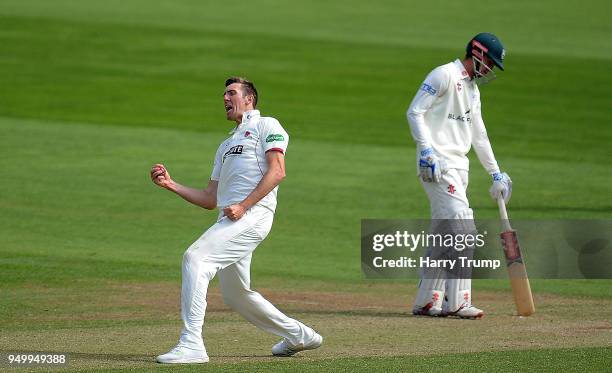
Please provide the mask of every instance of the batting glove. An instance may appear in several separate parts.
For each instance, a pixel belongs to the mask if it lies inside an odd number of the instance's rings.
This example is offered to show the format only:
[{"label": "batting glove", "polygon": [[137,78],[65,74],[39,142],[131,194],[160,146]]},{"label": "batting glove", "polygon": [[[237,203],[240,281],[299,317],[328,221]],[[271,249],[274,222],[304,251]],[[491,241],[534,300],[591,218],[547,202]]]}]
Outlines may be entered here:
[{"label": "batting glove", "polygon": [[427,148],[420,151],[419,165],[420,175],[423,181],[428,182],[434,182],[438,183],[440,181],[442,173],[444,173],[445,169],[444,162],[437,156],[432,148]]},{"label": "batting glove", "polygon": [[501,195],[506,203],[509,201],[512,193],[512,181],[507,173],[496,172],[491,175],[493,179],[493,183],[489,191],[492,198],[496,201]]}]

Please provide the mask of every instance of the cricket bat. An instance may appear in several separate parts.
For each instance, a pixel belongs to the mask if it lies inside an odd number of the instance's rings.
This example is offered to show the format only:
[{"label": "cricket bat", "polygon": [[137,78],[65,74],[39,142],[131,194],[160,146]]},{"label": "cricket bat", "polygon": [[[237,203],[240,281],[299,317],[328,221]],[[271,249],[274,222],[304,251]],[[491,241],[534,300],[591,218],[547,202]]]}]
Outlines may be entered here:
[{"label": "cricket bat", "polygon": [[511,228],[505,204],[504,199],[500,196],[498,203],[503,231],[500,235],[504,252],[513,295],[518,316],[529,316],[535,312],[534,302],[526,269],[519,246],[517,232]]}]

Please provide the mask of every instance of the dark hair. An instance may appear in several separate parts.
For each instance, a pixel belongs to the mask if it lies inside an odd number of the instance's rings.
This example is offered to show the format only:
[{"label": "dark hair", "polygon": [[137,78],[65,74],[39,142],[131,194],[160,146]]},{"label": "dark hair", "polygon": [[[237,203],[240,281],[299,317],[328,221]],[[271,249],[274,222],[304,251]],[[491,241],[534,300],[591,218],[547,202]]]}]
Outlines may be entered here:
[{"label": "dark hair", "polygon": [[225,81],[225,87],[226,87],[234,83],[240,83],[242,87],[242,91],[244,96],[249,96],[249,95],[253,96],[253,107],[256,107],[258,99],[258,94],[256,89],[253,83],[245,78],[239,77],[234,76],[229,78]]}]

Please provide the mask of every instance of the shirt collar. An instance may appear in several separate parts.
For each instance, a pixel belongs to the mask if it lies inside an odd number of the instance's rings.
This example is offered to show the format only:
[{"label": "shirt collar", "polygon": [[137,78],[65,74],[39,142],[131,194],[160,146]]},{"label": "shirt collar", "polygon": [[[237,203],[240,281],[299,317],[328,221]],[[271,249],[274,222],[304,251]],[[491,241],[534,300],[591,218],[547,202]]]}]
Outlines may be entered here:
[{"label": "shirt collar", "polygon": [[250,110],[243,113],[242,122],[231,130],[228,134],[233,134],[240,129],[245,127],[260,117],[260,113],[259,110],[253,109],[254,110]]},{"label": "shirt collar", "polygon": [[469,74],[466,70],[461,60],[460,59],[456,59],[454,62],[455,68],[456,66],[458,76],[462,79],[465,79],[470,80],[470,78]]},{"label": "shirt collar", "polygon": [[250,110],[243,113],[243,119],[241,124],[245,124],[245,125],[257,119],[260,115],[260,114],[259,110],[253,109],[255,110]]}]

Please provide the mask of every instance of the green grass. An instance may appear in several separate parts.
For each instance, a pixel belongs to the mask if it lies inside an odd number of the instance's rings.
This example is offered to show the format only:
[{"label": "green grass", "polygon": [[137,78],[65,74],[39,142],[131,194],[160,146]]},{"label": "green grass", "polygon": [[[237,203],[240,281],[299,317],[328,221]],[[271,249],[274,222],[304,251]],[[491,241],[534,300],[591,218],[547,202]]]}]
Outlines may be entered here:
[{"label": "green grass", "polygon": [[[514,180],[514,195],[508,210],[513,219],[610,219],[612,215],[609,144],[612,140],[608,68],[612,59],[612,27],[606,18],[612,9],[608,2],[488,2],[486,14],[475,17],[470,5],[448,1],[422,2],[313,1],[302,4],[255,0],[245,12],[221,3],[194,1],[53,1],[4,1],[0,12],[0,156],[4,174],[0,196],[0,325],[12,330],[59,330],[73,324],[77,330],[111,326],[113,315],[133,314],[122,321],[126,325],[166,325],[176,321],[149,304],[154,317],[147,318],[145,305],[110,307],[105,313],[84,304],[98,295],[112,297],[109,282],[123,281],[129,284],[179,283],[181,254],[216,217],[152,185],[146,173],[154,162],[164,162],[177,180],[191,186],[204,186],[210,174],[213,154],[232,124],[225,121],[221,97],[224,79],[231,74],[246,75],[258,85],[262,114],[278,117],[292,137],[287,158],[288,177],[281,187],[273,233],[257,250],[252,268],[254,285],[286,291],[318,292],[343,291],[358,297],[371,295],[377,284],[395,284],[402,290],[414,281],[367,281],[362,278],[359,260],[360,220],[364,218],[427,218],[429,207],[414,172],[414,147],[404,113],[420,82],[432,68],[460,56],[469,37],[484,30],[497,33],[507,47],[507,71],[498,73],[498,80],[481,89],[485,121],[499,164]],[[426,367],[455,360],[469,371],[469,355],[375,357],[257,362],[257,369],[348,369],[396,370],[406,366]],[[600,370],[608,349],[480,353],[481,370],[501,370],[510,367],[554,367],[559,358],[571,365],[569,369]],[[607,308],[612,297],[610,280],[533,280],[535,295],[599,301]],[[477,218],[497,218],[497,208],[488,196],[489,178],[472,155],[469,197]],[[507,281],[475,281],[476,291],[509,294]],[[46,304],[57,295],[59,319],[47,319]],[[223,369],[244,369],[243,362],[229,363]],[[86,316],[77,320],[72,309]]]},{"label": "green grass", "polygon": [[[284,372],[356,371],[360,372],[381,371],[405,371],[436,372],[442,367],[448,367],[454,371],[476,371],[485,369],[489,372],[507,372],[526,371],[553,372],[561,371],[572,372],[586,371],[593,372],[603,372],[609,370],[611,348],[584,348],[582,349],[562,349],[524,350],[505,352],[497,352],[401,357],[336,358],[321,360],[314,362],[291,358],[270,362],[223,364],[216,364],[212,363],[205,366],[198,366],[197,371],[234,372],[267,372],[271,371]],[[189,366],[174,366],[172,367],[156,367],[157,371],[190,372],[196,369]],[[120,369],[87,369],[82,372],[93,372],[102,371],[106,372],[121,371]],[[143,372],[148,372],[151,368],[137,368],[130,371]],[[474,364],[478,360],[478,368]]]},{"label": "green grass", "polygon": [[[281,372],[357,371],[361,372],[382,371],[404,371],[437,372],[444,367],[453,371],[463,371],[512,372],[523,371],[556,372],[560,371],[575,372],[587,371],[592,372],[600,372],[609,371],[611,348],[585,348],[587,349],[527,350],[490,352],[486,353],[454,354],[445,355],[375,358],[377,357],[359,358],[327,359],[314,362],[302,362],[296,359],[288,359],[282,362],[226,364],[222,365],[211,364],[207,369],[198,369],[204,371],[243,372],[247,370],[253,372],[266,372],[271,370]],[[192,371],[193,367],[173,367],[171,371]]]},{"label": "green grass", "polygon": [[[178,280],[182,252],[217,216],[186,204],[180,199],[154,186],[146,176],[150,165],[157,161],[165,162],[174,177],[190,185],[204,185],[211,168],[210,158],[223,135],[197,134],[176,130],[115,127],[52,123],[28,120],[0,119],[4,134],[1,145],[7,150],[5,172],[12,176],[3,183],[12,192],[1,196],[3,236],[3,285],[33,282],[59,284],[74,278],[114,278],[144,280]],[[352,282],[361,280],[359,260],[360,218],[406,218],[426,215],[427,202],[414,178],[408,165],[395,161],[407,151],[403,147],[356,144],[342,148],[333,143],[295,139],[287,159],[289,176],[279,191],[280,201],[273,233],[258,249],[254,266],[255,278],[278,277],[295,278],[300,280]],[[475,184],[482,192],[473,198],[478,216],[496,217],[496,209],[486,194],[487,183]],[[563,212],[567,217],[607,217],[605,209],[586,212],[584,205],[574,200],[576,210]],[[559,217],[559,210],[535,212],[518,207],[512,211],[516,216]],[[513,203],[526,206],[541,201],[541,197],[521,192],[518,186]],[[581,165],[565,166],[566,172],[578,171]],[[333,164],[332,168],[321,168],[320,164]],[[353,164],[360,164],[359,172],[354,172]],[[150,146],[161,141],[163,147]],[[517,172],[518,178],[530,174]],[[316,156],[311,155],[314,148],[318,151]],[[379,179],[385,182],[369,182]]]}]

